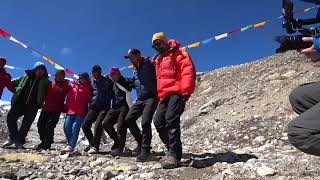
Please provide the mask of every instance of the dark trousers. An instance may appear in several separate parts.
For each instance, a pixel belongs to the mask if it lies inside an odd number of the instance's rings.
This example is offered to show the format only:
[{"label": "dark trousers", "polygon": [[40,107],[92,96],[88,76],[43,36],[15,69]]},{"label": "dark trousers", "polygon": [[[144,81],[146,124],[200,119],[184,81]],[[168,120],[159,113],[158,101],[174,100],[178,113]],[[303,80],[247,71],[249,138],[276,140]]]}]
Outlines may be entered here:
[{"label": "dark trousers", "polygon": [[182,147],[181,136],[180,117],[184,111],[185,106],[185,102],[182,97],[182,96],[175,94],[174,94],[167,97],[159,103],[157,110],[155,115],[154,124],[159,134],[160,138],[165,145],[169,148],[169,153],[179,160],[181,160],[182,156]]},{"label": "dark trousers", "polygon": [[298,117],[289,123],[288,128],[288,136],[290,143],[300,150],[306,153],[314,155],[320,156],[320,82],[313,83],[307,84],[300,86],[292,91],[289,97],[290,102],[294,111],[300,115]]},{"label": "dark trousers", "polygon": [[[96,147],[94,148],[99,149],[100,145],[101,137],[102,137],[103,129],[102,122],[106,115],[108,111],[109,110],[102,110],[98,111],[91,109],[90,108],[85,118],[82,128],[83,131],[90,144],[91,147]],[[94,130],[94,135],[92,132],[91,128],[93,124],[94,123],[95,123]]]},{"label": "dark trousers", "polygon": [[[17,105],[12,106],[8,114],[7,119],[7,124],[9,132],[10,140],[16,143],[22,144],[26,143],[25,139],[35,118],[37,114],[38,108],[30,105],[22,105],[17,104]],[[24,115],[20,129],[18,129],[17,120]]]},{"label": "dark trousers", "polygon": [[[128,106],[123,106],[119,108],[111,108],[104,119],[102,124],[105,130],[108,134],[110,137],[115,143],[118,148],[124,148],[125,146],[127,130],[127,126],[125,123],[125,118],[129,110]],[[117,132],[114,128],[114,125],[117,124]]]},{"label": "dark trousers", "polygon": [[61,113],[62,112],[47,112],[43,110],[42,111],[38,120],[37,127],[38,125],[38,132],[43,145],[49,146],[50,147],[54,142],[54,130],[59,120]]},{"label": "dark trousers", "polygon": [[[158,104],[158,102],[157,98],[150,98],[143,101],[137,100],[135,104],[131,107],[126,118],[126,123],[131,133],[134,137],[138,144],[138,145],[142,147],[142,151],[146,151],[144,152],[150,151],[151,147],[152,132],[151,125],[153,116]],[[141,115],[142,117],[142,134],[136,122]]]}]

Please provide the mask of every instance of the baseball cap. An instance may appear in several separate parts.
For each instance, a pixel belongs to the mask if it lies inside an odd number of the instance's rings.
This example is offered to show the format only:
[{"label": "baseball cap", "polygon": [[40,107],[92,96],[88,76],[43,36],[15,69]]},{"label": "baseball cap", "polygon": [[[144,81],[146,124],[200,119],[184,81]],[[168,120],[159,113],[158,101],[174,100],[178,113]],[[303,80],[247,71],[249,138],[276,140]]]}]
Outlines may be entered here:
[{"label": "baseball cap", "polygon": [[140,55],[141,54],[140,50],[136,49],[132,48],[134,49],[129,49],[128,51],[128,55],[124,56],[125,59],[129,59],[130,55],[135,54],[136,55]]}]

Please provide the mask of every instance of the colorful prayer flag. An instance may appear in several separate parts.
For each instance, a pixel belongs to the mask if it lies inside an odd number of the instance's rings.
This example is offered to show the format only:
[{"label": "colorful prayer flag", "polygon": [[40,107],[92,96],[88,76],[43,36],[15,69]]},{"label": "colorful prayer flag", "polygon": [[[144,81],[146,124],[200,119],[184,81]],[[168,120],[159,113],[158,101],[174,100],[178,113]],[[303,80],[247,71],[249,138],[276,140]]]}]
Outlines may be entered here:
[{"label": "colorful prayer flag", "polygon": [[67,74],[71,75],[75,74],[72,72],[68,69],[65,70]]},{"label": "colorful prayer flag", "polygon": [[13,37],[11,35],[9,39],[10,40],[21,45],[22,47],[27,48],[28,46],[24,44]]},{"label": "colorful prayer flag", "polygon": [[226,34],[222,34],[214,37],[216,38],[214,39],[218,40],[228,37],[228,33],[224,33]]},{"label": "colorful prayer flag", "polygon": [[0,28],[0,34],[5,38],[9,38],[11,35],[3,30],[3,29]]},{"label": "colorful prayer flag", "polygon": [[181,48],[185,51],[187,51],[187,46]]},{"label": "colorful prayer flag", "polygon": [[119,70],[122,71],[124,70],[127,69],[127,67],[123,67]]},{"label": "colorful prayer flag", "polygon": [[198,47],[201,43],[202,42],[198,42],[191,44],[186,47],[190,48],[193,48]]},{"label": "colorful prayer flag", "polygon": [[72,76],[76,79],[79,79],[79,76],[75,74]]},{"label": "colorful prayer flag", "polygon": [[55,63],[52,59],[47,56],[42,56],[43,59],[48,61],[51,65],[54,65]]},{"label": "colorful prayer flag", "polygon": [[54,67],[55,69],[59,70],[63,70],[65,69],[61,66],[57,64],[55,64]]},{"label": "colorful prayer flag", "polygon": [[251,28],[252,26],[253,25],[248,25],[248,26],[241,28],[241,32],[245,31]]},{"label": "colorful prayer flag", "polygon": [[254,28],[257,28],[265,25],[268,21],[264,21],[253,25]]},{"label": "colorful prayer flag", "polygon": [[212,40],[213,42],[213,38],[208,38],[210,39],[207,39],[201,42],[202,44],[206,44],[211,42]]},{"label": "colorful prayer flag", "polygon": [[293,12],[294,14],[299,13],[305,12],[305,9],[298,9],[300,10],[296,10]]},{"label": "colorful prayer flag", "polygon": [[64,78],[67,80],[73,82],[74,80],[75,79],[69,78]]},{"label": "colorful prayer flag", "polygon": [[241,29],[237,29],[233,30],[229,32],[228,31],[228,35],[233,34],[231,33],[236,33],[241,32]]},{"label": "colorful prayer flag", "polygon": [[306,12],[307,12],[311,10],[313,8],[308,8],[303,11]]},{"label": "colorful prayer flag", "polygon": [[15,68],[15,67],[7,65],[6,65],[3,67],[9,69],[14,70]]}]

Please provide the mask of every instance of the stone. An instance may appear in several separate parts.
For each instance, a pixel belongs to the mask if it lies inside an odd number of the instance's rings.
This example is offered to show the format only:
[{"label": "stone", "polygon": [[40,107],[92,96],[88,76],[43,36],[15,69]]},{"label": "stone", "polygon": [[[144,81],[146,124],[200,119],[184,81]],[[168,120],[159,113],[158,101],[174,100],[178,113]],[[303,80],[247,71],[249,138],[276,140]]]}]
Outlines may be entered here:
[{"label": "stone", "polygon": [[212,177],[208,179],[212,180],[224,180],[224,175],[220,174],[222,175],[218,174],[216,175],[215,175]]},{"label": "stone", "polygon": [[296,76],[296,71],[294,70],[290,71],[289,71],[281,75],[282,77],[287,78],[294,78],[292,77]]},{"label": "stone", "polygon": [[23,179],[30,176],[26,170],[24,169],[20,169],[16,174],[17,178],[19,179]]},{"label": "stone", "polygon": [[274,169],[266,166],[261,166],[263,167],[258,167],[257,170],[257,174],[260,176],[272,176],[276,174],[276,173]]},{"label": "stone", "polygon": [[156,163],[156,164],[152,166],[151,170],[162,169],[162,167],[160,163]]},{"label": "stone", "polygon": [[261,144],[263,144],[266,140],[267,139],[263,136],[259,136],[255,138],[252,142],[254,145]]},{"label": "stone", "polygon": [[140,168],[136,165],[131,165],[130,167],[129,165],[128,171],[138,171],[139,169]]},{"label": "stone", "polygon": [[218,99],[214,99],[206,103],[202,106],[199,109],[199,115],[203,115],[207,114],[211,111],[216,109],[218,107],[222,105],[224,105],[222,104],[226,101],[225,99],[217,98]]},{"label": "stone", "polygon": [[50,179],[54,179],[55,177],[56,176],[52,173],[50,172],[46,174],[46,178]]},{"label": "stone", "polygon": [[107,175],[107,179],[110,179],[119,175],[121,173],[117,171],[108,171]]},{"label": "stone", "polygon": [[282,78],[279,73],[275,73],[273,74],[268,76],[266,79],[268,81],[281,80]]},{"label": "stone", "polygon": [[68,153],[64,154],[59,156],[59,157],[64,160],[68,159],[69,155]]},{"label": "stone", "polygon": [[153,179],[151,178],[155,175],[154,174],[153,172],[148,172],[150,173],[144,173],[140,174],[140,179],[144,179],[146,180]]}]

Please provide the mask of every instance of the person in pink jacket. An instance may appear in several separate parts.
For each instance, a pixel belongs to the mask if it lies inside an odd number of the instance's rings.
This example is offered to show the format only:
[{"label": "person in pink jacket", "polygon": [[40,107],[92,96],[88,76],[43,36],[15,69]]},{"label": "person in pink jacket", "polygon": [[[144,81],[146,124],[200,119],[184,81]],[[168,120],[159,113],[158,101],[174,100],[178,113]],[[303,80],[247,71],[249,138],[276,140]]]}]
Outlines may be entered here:
[{"label": "person in pink jacket", "polygon": [[87,111],[88,105],[91,99],[92,93],[92,89],[90,81],[90,78],[88,73],[83,73],[79,74],[79,79],[77,82],[73,82],[67,96],[66,105],[66,117],[64,125],[64,130],[66,137],[68,143],[66,147],[63,151],[66,152],[73,152],[77,142],[81,126],[82,126],[84,120],[84,116],[85,116]]}]

